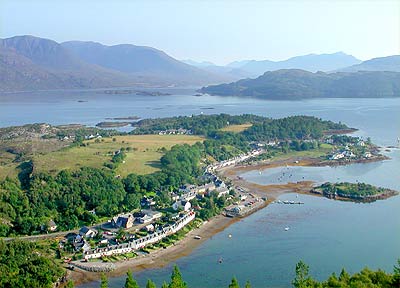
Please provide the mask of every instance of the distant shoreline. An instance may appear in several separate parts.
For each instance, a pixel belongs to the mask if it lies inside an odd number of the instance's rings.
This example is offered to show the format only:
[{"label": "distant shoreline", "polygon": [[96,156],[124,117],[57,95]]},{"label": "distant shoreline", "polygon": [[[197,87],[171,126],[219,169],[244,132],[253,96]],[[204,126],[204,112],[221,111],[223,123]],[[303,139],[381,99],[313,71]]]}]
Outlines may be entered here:
[{"label": "distant shoreline", "polygon": [[95,125],[96,127],[103,128],[116,128],[128,126],[132,124],[132,122],[114,122],[109,121],[105,122],[100,122]]}]

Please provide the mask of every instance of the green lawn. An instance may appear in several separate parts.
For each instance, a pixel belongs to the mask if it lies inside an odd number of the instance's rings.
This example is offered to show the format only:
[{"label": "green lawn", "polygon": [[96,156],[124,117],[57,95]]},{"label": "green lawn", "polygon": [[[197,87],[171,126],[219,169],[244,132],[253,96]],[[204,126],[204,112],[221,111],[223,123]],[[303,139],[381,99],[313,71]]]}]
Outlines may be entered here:
[{"label": "green lawn", "polygon": [[44,171],[54,173],[64,169],[77,169],[84,166],[93,167],[97,168],[102,167],[104,162],[109,162],[112,156],[111,153],[115,152],[123,147],[126,148],[130,147],[131,151],[126,151],[125,163],[120,164],[116,172],[122,176],[125,176],[131,173],[144,174],[148,174],[157,171],[159,166],[159,161],[163,153],[159,150],[163,147],[168,150],[174,145],[187,143],[191,145],[204,139],[198,136],[184,135],[129,135],[125,136],[116,136],[112,138],[105,138],[100,141],[91,140],[85,142],[89,146],[67,148],[54,152],[38,156],[33,159],[36,172]]},{"label": "green lawn", "polygon": [[294,157],[304,157],[317,158],[325,156],[332,151],[333,146],[328,144],[321,144],[321,147],[317,149],[302,151],[290,151],[287,153],[279,152],[275,154],[274,159],[274,160],[278,160],[283,159]]},{"label": "green lawn", "polygon": [[232,132],[238,133],[243,131],[252,126],[252,124],[250,123],[244,123],[246,124],[230,125],[228,126],[221,129],[220,129],[221,131]]}]

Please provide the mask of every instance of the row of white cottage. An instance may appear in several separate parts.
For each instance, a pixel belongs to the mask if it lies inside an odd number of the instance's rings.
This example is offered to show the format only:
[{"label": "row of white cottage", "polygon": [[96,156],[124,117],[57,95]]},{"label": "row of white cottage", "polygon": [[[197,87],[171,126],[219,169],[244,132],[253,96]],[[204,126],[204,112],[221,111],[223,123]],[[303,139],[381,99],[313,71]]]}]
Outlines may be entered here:
[{"label": "row of white cottage", "polygon": [[208,172],[211,172],[215,170],[216,169],[218,169],[229,166],[234,165],[241,162],[245,161],[253,157],[257,156],[261,154],[263,150],[261,149],[255,149],[257,150],[253,150],[245,154],[242,154],[236,157],[210,165],[206,168],[207,173]]},{"label": "row of white cottage", "polygon": [[98,248],[89,250],[84,253],[84,259],[88,260],[89,259],[100,258],[104,256],[111,256],[111,255],[128,253],[142,248],[150,244],[155,243],[170,235],[175,233],[181,229],[185,226],[195,218],[195,212],[191,211],[183,215],[173,224],[167,227],[165,227],[159,232],[155,232],[144,237],[130,241],[131,242],[121,244],[113,245],[103,248]]}]

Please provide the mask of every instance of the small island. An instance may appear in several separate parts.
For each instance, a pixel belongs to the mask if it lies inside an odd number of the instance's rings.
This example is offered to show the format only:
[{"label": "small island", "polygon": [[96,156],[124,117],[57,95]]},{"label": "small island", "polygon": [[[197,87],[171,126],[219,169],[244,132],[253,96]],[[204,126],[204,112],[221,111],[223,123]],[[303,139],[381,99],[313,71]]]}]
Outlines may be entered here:
[{"label": "small island", "polygon": [[104,90],[103,93],[106,94],[121,94],[123,95],[128,94],[144,96],[167,96],[171,95],[170,93],[166,93],[158,91],[148,91],[138,90],[120,89],[117,89],[113,90]]},{"label": "small island", "polygon": [[104,121],[106,122],[100,122],[96,124],[96,127],[105,128],[112,128],[123,127],[133,124],[130,122],[116,122],[108,121],[110,122]]},{"label": "small island", "polygon": [[106,118],[106,120],[138,120],[142,118],[138,116],[128,116],[126,117],[118,117],[110,118]]},{"label": "small island", "polygon": [[314,188],[310,192],[315,194],[319,194],[331,199],[344,200],[360,202],[373,202],[373,201],[385,199],[398,194],[397,191],[385,188],[379,187],[364,183],[351,183],[347,182],[337,183],[332,183],[328,182]]}]

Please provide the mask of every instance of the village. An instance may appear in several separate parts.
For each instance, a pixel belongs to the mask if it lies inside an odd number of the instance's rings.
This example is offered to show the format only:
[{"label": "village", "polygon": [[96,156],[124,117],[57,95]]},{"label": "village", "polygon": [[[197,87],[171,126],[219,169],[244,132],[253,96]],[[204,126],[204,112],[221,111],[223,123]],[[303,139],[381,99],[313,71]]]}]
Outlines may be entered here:
[{"label": "village", "polygon": [[[227,204],[222,215],[229,217],[241,217],[253,212],[264,205],[266,198],[260,198],[241,187],[234,187],[227,184],[217,174],[218,169],[238,164],[263,153],[260,148],[228,160],[207,166],[202,178],[206,183],[199,185],[187,184],[180,187],[176,191],[168,192],[173,203],[169,208],[156,210],[157,203],[153,198],[144,196],[140,202],[142,209],[134,212],[116,215],[104,223],[90,227],[84,226],[76,233],[69,233],[59,243],[60,247],[74,257],[66,257],[66,262],[70,263],[72,270],[74,266],[90,271],[94,271],[93,265],[82,265],[82,262],[91,262],[97,259],[107,262],[114,256],[119,255],[130,258],[144,255],[157,248],[165,248],[171,243],[168,239],[190,224],[197,223],[191,228],[195,228],[202,224],[201,220],[196,223],[196,214],[202,209],[199,205],[192,204],[212,194],[217,198],[224,197]],[[51,231],[55,231],[57,227],[54,222],[48,224]],[[196,235],[196,239],[200,239],[202,235]],[[110,269],[108,265],[100,269]]]},{"label": "village", "polygon": [[[155,249],[166,248],[180,238],[176,236],[181,229],[186,229],[182,235],[204,223],[198,218],[198,214],[203,208],[196,204],[204,198],[213,195],[218,198],[223,197],[225,205],[222,214],[228,217],[243,217],[265,206],[267,197],[261,198],[242,187],[231,185],[220,178],[219,170],[246,162],[259,156],[269,150],[278,148],[280,143],[276,141],[271,141],[264,143],[253,143],[253,150],[230,159],[210,164],[204,168],[204,173],[201,179],[202,185],[187,184],[174,191],[168,192],[172,204],[168,208],[160,209],[153,197],[145,196],[140,201],[141,210],[114,216],[106,222],[92,227],[82,227],[78,233],[69,233],[60,243],[60,247],[75,256],[67,259],[68,262],[78,264],[74,266],[91,271],[94,266],[82,266],[82,261],[91,262],[97,259],[107,262],[120,259],[115,255],[122,255],[125,259],[147,254]],[[368,158],[373,157],[373,151],[369,145],[360,139],[355,137],[350,138],[339,136],[324,138],[323,143],[330,144],[334,149],[332,154],[326,157],[330,160],[336,160]],[[56,223],[49,223],[49,230],[56,231]],[[185,133],[188,131],[168,131],[178,133]],[[200,239],[202,235],[196,235],[196,239]]]}]

